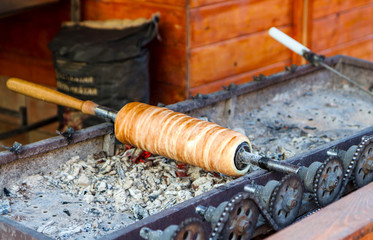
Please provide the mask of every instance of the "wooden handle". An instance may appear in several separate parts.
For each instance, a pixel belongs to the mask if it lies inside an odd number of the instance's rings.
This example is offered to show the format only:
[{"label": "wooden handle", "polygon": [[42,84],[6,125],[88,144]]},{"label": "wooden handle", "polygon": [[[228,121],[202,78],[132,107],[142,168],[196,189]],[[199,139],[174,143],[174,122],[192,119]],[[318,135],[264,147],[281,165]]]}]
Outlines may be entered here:
[{"label": "wooden handle", "polygon": [[98,105],[90,101],[83,101],[79,99],[72,97],[57,91],[40,85],[16,78],[10,78],[7,82],[7,87],[11,90],[21,94],[41,100],[47,102],[57,104],[63,106],[68,107],[79,110],[86,114],[95,115],[95,109]]}]

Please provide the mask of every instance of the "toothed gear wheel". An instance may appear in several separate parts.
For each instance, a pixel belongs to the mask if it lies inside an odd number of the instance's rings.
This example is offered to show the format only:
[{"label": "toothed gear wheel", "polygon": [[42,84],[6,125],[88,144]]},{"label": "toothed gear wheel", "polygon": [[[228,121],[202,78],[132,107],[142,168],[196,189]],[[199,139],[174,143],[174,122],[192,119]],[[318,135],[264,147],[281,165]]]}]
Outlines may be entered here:
[{"label": "toothed gear wheel", "polygon": [[373,136],[369,136],[371,137],[363,137],[362,141],[361,142],[358,146],[353,156],[353,158],[356,162],[356,167],[355,167],[353,172],[354,178],[354,182],[356,186],[361,187],[373,181]]},{"label": "toothed gear wheel", "polygon": [[258,208],[253,200],[249,198],[249,194],[243,193],[238,193],[228,202],[222,213],[211,234],[210,239],[215,240],[221,239],[226,240],[250,239],[253,234],[254,233],[259,214]]},{"label": "toothed gear wheel", "polygon": [[176,230],[172,235],[170,239],[173,240],[206,240],[207,238],[207,234],[204,226],[202,220],[201,220],[197,218],[188,218],[178,225],[177,229]]},{"label": "toothed gear wheel", "polygon": [[322,207],[327,205],[336,200],[340,192],[342,187],[343,177],[344,172],[343,169],[343,163],[340,158],[335,156],[330,156],[326,160],[318,169],[313,182],[313,193],[315,200],[316,204]]},{"label": "toothed gear wheel", "polygon": [[303,192],[303,187],[301,179],[298,175],[288,175],[283,178],[275,188],[272,193],[270,198],[269,209],[269,213],[281,229],[292,223],[298,216],[299,210],[302,202]]}]

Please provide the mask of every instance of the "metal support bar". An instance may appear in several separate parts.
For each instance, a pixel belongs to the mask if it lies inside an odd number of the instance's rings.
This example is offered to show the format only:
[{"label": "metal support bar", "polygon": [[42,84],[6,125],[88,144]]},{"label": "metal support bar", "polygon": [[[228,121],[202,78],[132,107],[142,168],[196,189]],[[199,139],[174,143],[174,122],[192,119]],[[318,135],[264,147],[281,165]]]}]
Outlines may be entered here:
[{"label": "metal support bar", "polygon": [[284,162],[277,161],[269,158],[262,158],[261,161],[262,162],[261,165],[267,167],[265,168],[271,171],[275,171],[290,174],[296,174],[299,172],[300,168],[300,167],[295,165]]},{"label": "metal support bar", "polygon": [[111,120],[113,122],[115,122],[116,117],[117,113],[118,112],[114,110],[103,106],[99,106],[95,108],[95,116],[96,116],[100,118]]},{"label": "metal support bar", "polygon": [[321,61],[317,63],[320,64],[320,65],[334,73],[340,77],[344,79],[355,86],[359,88],[359,89],[373,97],[373,93],[366,89],[358,83],[355,81],[351,79],[345,75],[331,67],[323,62],[322,63]]},{"label": "metal support bar", "polygon": [[275,171],[283,173],[292,174],[296,174],[300,171],[300,167],[295,165],[284,162],[277,161],[272,159],[255,154],[246,151],[244,146],[242,146],[237,152],[235,161],[237,165],[246,164],[251,164],[270,171]]},{"label": "metal support bar", "polygon": [[23,106],[22,105],[19,109],[21,124],[23,126],[27,126],[28,123],[27,108]]},{"label": "metal support bar", "polygon": [[20,116],[20,112],[12,110],[5,108],[0,107],[0,114],[8,115],[9,116],[19,118]]}]

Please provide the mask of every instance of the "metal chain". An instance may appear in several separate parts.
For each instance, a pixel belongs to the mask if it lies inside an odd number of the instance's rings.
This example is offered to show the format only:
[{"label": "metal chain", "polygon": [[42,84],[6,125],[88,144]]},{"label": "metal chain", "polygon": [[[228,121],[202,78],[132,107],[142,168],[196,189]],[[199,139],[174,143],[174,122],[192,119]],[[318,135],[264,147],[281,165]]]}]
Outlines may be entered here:
[{"label": "metal chain", "polygon": [[343,181],[341,190],[336,199],[339,199],[342,195],[351,177],[356,163],[359,159],[359,153],[364,149],[366,145],[370,143],[370,139],[371,141],[373,138],[373,136],[367,137],[368,136],[364,136],[362,139],[362,140],[358,146],[346,170],[342,181]]},{"label": "metal chain", "polygon": [[[221,233],[229,216],[230,212],[233,208],[234,204],[247,198],[247,197],[254,201],[263,217],[275,231],[281,230],[279,226],[272,217],[269,212],[259,199],[255,194],[248,192],[243,193],[239,193],[229,201],[222,214],[218,221],[214,227],[212,233],[210,237],[211,240],[218,240]],[[356,163],[359,159],[359,154],[364,148],[368,144],[373,141],[373,136],[368,137],[363,137],[362,140],[354,154],[343,176],[342,181],[342,186],[335,200],[339,199],[343,193],[351,177]],[[333,159],[329,157],[322,165],[318,171],[315,178],[319,178],[326,165]],[[314,186],[313,193],[317,205],[321,205],[317,201],[316,192],[319,186],[317,179]],[[316,209],[309,212],[305,215],[298,218],[294,221],[298,221],[320,210],[321,209]],[[286,180],[286,177],[281,180],[280,185],[275,188],[274,193],[279,190],[279,186]],[[271,198],[270,205],[270,211],[274,204],[273,198]]]},{"label": "metal chain", "polygon": [[259,211],[267,222],[269,223],[274,230],[278,231],[280,228],[274,220],[266,209],[266,208],[261,202],[254,194],[245,192],[245,193],[240,192],[236,195],[228,202],[221,215],[218,221],[215,225],[209,239],[212,240],[218,240],[224,228],[226,222],[229,218],[229,214],[230,214],[235,204],[239,203],[239,202],[248,198],[252,200],[256,205],[258,207]]},{"label": "metal chain", "polygon": [[[317,173],[314,178],[313,195],[315,203],[321,208],[325,206],[319,202],[318,194],[317,193],[319,189],[320,185],[320,178],[325,168],[332,160],[336,160],[334,156],[330,156],[324,161],[317,171]],[[343,164],[339,158],[338,159],[338,160],[340,163],[341,168],[343,169]],[[334,200],[332,201],[334,201],[339,198],[339,194],[337,194]],[[343,177],[341,180],[343,185]],[[343,190],[342,188],[341,186],[341,190]]]}]

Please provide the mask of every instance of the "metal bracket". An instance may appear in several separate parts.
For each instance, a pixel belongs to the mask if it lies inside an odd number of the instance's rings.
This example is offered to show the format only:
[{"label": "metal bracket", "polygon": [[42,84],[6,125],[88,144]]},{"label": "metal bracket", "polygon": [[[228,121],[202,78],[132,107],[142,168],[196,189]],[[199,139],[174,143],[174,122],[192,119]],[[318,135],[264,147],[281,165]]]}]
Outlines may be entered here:
[{"label": "metal bracket", "polygon": [[194,96],[189,96],[192,98],[190,99],[201,100],[208,99],[208,95],[200,94],[202,93],[198,93]]},{"label": "metal bracket", "polygon": [[22,147],[24,146],[20,143],[15,141],[13,145],[12,146],[12,147],[1,146],[5,149],[9,150],[11,152],[15,153],[16,155],[22,152]]},{"label": "metal bracket", "polygon": [[263,81],[267,79],[267,78],[264,74],[260,74],[257,76],[253,76],[253,80],[256,81]]},{"label": "metal bracket", "polygon": [[294,73],[296,70],[298,66],[298,65],[295,64],[291,64],[290,68],[289,66],[285,66],[285,70],[291,72],[289,73]]},{"label": "metal bracket", "polygon": [[233,83],[230,83],[228,87],[227,86],[223,86],[223,89],[229,91],[231,91],[237,88],[237,84]]},{"label": "metal bracket", "polygon": [[75,132],[75,131],[72,127],[68,127],[66,131],[65,132],[61,132],[57,130],[56,129],[56,133],[62,136],[67,140],[68,144],[70,144],[73,138],[73,136]]}]

